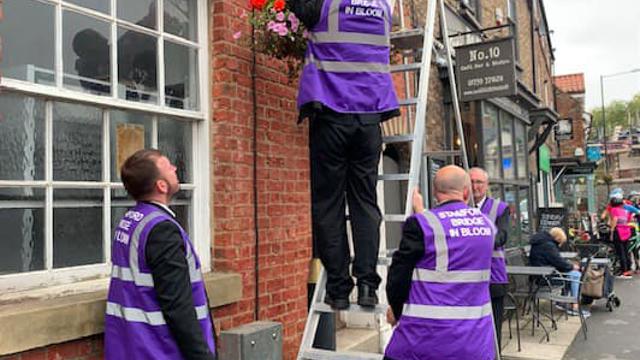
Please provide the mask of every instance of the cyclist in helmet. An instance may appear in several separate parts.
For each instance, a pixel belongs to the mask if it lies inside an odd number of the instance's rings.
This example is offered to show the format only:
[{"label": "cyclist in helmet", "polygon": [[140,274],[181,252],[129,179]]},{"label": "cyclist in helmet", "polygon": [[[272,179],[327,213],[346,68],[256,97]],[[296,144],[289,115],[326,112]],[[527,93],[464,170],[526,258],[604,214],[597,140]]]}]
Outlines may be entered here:
[{"label": "cyclist in helmet", "polygon": [[629,224],[632,220],[633,216],[628,207],[634,208],[629,205],[625,206],[624,201],[624,195],[621,189],[614,189],[610,195],[610,200],[608,205],[602,216],[603,219],[608,217],[610,226],[612,230],[610,234],[610,240],[613,241],[615,249],[621,265],[621,275],[624,277],[630,277],[632,273],[631,270],[631,262],[628,253],[628,244],[632,234],[632,226]]}]

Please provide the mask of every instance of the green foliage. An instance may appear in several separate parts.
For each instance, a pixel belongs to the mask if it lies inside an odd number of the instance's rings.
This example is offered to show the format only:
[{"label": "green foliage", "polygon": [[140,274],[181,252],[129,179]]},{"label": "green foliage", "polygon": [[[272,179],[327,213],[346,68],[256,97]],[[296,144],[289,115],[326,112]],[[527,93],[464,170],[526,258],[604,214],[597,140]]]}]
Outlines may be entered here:
[{"label": "green foliage", "polygon": [[[632,126],[640,126],[640,93],[634,96],[631,101],[614,101],[608,104],[605,108],[605,117],[607,133],[607,136],[611,136],[616,126],[621,126],[626,129],[629,127],[629,115],[631,118],[631,122]],[[603,120],[601,107],[597,107],[590,110],[593,115],[592,124],[592,130],[590,134],[590,140],[597,140],[599,135],[602,136],[602,128]],[[638,122],[634,121],[637,117]]]}]

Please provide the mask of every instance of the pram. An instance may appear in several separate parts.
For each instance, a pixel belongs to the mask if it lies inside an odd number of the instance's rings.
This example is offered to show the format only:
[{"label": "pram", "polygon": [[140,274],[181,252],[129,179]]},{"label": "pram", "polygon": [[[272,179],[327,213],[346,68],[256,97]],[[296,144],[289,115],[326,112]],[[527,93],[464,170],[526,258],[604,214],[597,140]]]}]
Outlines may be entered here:
[{"label": "pram", "polygon": [[602,299],[606,299],[606,307],[609,311],[613,311],[614,308],[618,308],[621,304],[621,299],[615,294],[614,287],[614,277],[612,273],[610,260],[604,256],[600,258],[593,258],[587,270],[586,268],[587,273],[584,278],[584,282],[582,285],[582,297],[581,302],[584,304],[592,304],[595,300]]}]

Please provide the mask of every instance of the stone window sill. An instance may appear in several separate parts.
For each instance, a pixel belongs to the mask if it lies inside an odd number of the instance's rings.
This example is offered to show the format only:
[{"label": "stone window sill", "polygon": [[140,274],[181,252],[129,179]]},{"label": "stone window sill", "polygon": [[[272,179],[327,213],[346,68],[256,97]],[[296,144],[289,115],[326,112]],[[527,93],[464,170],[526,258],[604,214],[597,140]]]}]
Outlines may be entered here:
[{"label": "stone window sill", "polygon": [[[74,284],[75,289],[65,291],[58,288],[36,290],[8,296],[3,296],[0,300],[0,355],[12,354],[48,345],[82,338],[103,332],[105,307],[108,279],[102,279],[80,284]],[[241,275],[236,273],[220,273],[212,272],[203,275],[210,300],[210,304],[213,308],[237,302],[242,298],[242,284]],[[88,289],[83,292],[77,292],[78,288]]]}]

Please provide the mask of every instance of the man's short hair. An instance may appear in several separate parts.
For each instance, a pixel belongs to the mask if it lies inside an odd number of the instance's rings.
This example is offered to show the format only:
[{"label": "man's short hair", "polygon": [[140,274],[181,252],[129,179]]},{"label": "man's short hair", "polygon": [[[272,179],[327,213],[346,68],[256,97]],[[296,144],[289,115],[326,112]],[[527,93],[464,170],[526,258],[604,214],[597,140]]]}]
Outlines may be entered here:
[{"label": "man's short hair", "polygon": [[475,166],[477,167],[471,167],[473,168],[469,169],[469,173],[474,172],[480,172],[485,176],[487,180],[489,179],[489,175],[487,171],[483,168],[479,167]]},{"label": "man's short hair", "polygon": [[126,190],[135,200],[140,200],[151,193],[155,187],[155,182],[160,176],[158,168],[156,164],[157,159],[163,156],[161,152],[155,149],[143,149],[138,151],[126,159],[120,170],[121,179]]}]

